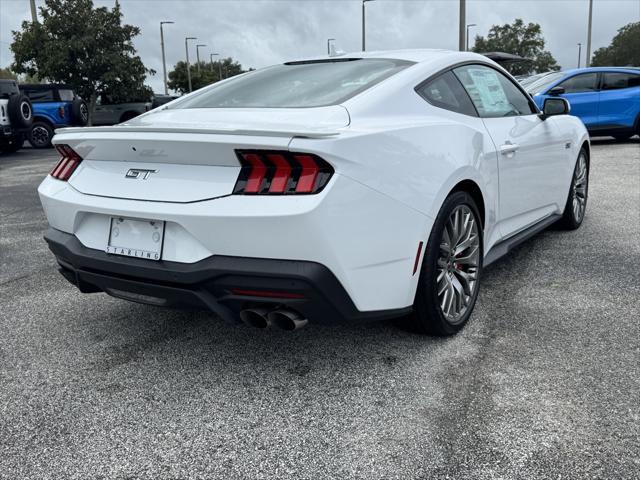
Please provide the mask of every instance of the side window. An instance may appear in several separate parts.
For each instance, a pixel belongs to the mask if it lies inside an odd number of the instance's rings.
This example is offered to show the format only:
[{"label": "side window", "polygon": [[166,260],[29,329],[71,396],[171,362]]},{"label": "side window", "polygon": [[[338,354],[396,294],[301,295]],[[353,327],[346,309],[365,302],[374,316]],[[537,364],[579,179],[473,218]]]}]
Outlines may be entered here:
[{"label": "side window", "polygon": [[434,106],[459,113],[473,116],[477,116],[476,112],[471,101],[459,82],[451,72],[445,72],[417,89],[417,93]]},{"label": "side window", "polygon": [[505,76],[495,69],[480,65],[469,65],[460,67],[454,70],[455,74],[466,90],[481,117],[501,117],[508,116],[529,115],[536,112],[526,95]]},{"label": "side window", "polygon": [[70,102],[74,100],[74,94],[72,90],[64,89],[59,89],[58,92],[61,101],[66,102]]},{"label": "side window", "polygon": [[640,74],[637,75],[628,73],[616,72],[605,72],[603,75],[603,90],[609,90],[631,88],[640,86]]},{"label": "side window", "polygon": [[580,93],[596,91],[598,90],[598,73],[587,73],[574,76],[557,85],[564,88],[566,93]]},{"label": "side window", "polygon": [[53,92],[52,90],[39,90],[41,89],[33,90],[27,90],[23,91],[29,98],[33,102],[43,102],[54,101]]}]

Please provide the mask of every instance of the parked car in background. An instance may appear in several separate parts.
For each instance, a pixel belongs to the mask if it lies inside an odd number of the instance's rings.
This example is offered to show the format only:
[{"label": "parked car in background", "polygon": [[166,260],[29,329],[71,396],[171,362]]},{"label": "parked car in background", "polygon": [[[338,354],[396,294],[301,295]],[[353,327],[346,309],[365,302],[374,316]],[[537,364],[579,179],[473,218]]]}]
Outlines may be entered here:
[{"label": "parked car in background", "polygon": [[549,72],[544,72],[528,76],[523,76],[520,78],[516,77],[516,78],[520,84],[522,86],[526,88],[534,83],[552,73],[555,73],[552,71],[547,71]]},{"label": "parked car in background", "polygon": [[20,92],[16,81],[11,79],[0,79],[0,150],[6,152],[15,152],[23,145],[25,135],[28,131],[33,121],[33,112],[31,103],[28,98]]},{"label": "parked car in background", "polygon": [[55,128],[75,126],[85,126],[88,122],[88,108],[86,102],[73,91],[73,89],[63,84],[23,84],[18,87],[31,101],[33,108],[33,123],[27,134],[27,139],[34,148],[46,148],[51,146],[51,141]]},{"label": "parked car in background", "polygon": [[579,117],[583,122],[592,136],[612,136],[619,140],[624,140],[640,133],[640,70],[635,68],[609,67],[591,67],[551,73],[526,87],[538,106],[542,106],[547,98],[556,97],[566,98],[570,102],[572,115]]},{"label": "parked car in background", "polygon": [[170,102],[180,97],[173,95],[156,94],[153,99],[152,102],[151,108],[154,109],[165,104]]},{"label": "parked car in background", "polygon": [[146,101],[119,103],[113,103],[107,95],[100,95],[97,99],[92,120],[92,125],[112,125],[124,122],[150,110],[152,103]]}]

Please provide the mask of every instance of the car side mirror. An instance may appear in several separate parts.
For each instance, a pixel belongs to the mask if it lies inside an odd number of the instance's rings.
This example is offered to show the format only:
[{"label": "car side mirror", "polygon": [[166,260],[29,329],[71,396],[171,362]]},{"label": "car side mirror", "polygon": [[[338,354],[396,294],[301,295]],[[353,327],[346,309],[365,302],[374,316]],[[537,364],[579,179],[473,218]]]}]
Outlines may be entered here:
[{"label": "car side mirror", "polygon": [[565,88],[560,86],[555,86],[548,91],[548,95],[557,96],[565,93]]},{"label": "car side mirror", "polygon": [[569,102],[563,98],[548,98],[544,100],[543,111],[543,120],[551,116],[562,115],[569,114],[571,110]]}]

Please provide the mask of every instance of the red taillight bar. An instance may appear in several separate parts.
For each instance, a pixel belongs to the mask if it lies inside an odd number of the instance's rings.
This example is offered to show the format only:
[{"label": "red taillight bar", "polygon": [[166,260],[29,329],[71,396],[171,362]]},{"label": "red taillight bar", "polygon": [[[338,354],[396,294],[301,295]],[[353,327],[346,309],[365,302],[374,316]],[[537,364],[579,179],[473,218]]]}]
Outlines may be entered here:
[{"label": "red taillight bar", "polygon": [[52,177],[62,181],[67,181],[71,176],[82,160],[82,159],[70,146],[63,144],[54,145],[55,147],[62,157],[50,173]]},{"label": "red taillight bar", "polygon": [[258,154],[250,153],[244,154],[244,159],[249,163],[250,167],[249,174],[246,182],[245,191],[247,193],[259,193],[262,184],[267,172],[267,168]]},{"label": "red taillight bar", "polygon": [[234,188],[234,194],[314,194],[320,192],[326,185],[334,172],[334,170],[326,161],[314,154],[307,154],[284,151],[256,150],[237,150],[237,155],[242,166],[241,172]]},{"label": "red taillight bar", "polygon": [[233,295],[244,296],[271,298],[301,299],[305,299],[305,295],[299,293],[276,291],[256,290],[240,289],[234,288],[230,290]]}]

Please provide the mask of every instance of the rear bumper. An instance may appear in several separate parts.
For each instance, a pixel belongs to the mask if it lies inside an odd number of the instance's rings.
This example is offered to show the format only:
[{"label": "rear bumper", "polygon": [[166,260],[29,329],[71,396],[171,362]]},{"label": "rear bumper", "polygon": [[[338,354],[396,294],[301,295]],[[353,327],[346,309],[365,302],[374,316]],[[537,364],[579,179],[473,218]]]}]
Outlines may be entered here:
[{"label": "rear bumper", "polygon": [[[257,304],[284,305],[296,310],[308,318],[311,322],[329,324],[344,321],[375,320],[398,317],[409,313],[411,308],[362,312],[357,309],[345,289],[327,267],[315,262],[222,256],[217,255],[189,264],[166,261],[155,262],[132,258],[109,255],[99,250],[84,247],[75,236],[50,228],[44,237],[59,263],[61,274],[85,293],[104,292],[123,299],[162,306],[207,308],[231,323],[238,322],[238,312],[243,308]],[[233,294],[234,289],[257,292],[275,292],[297,298],[269,297]]]}]

